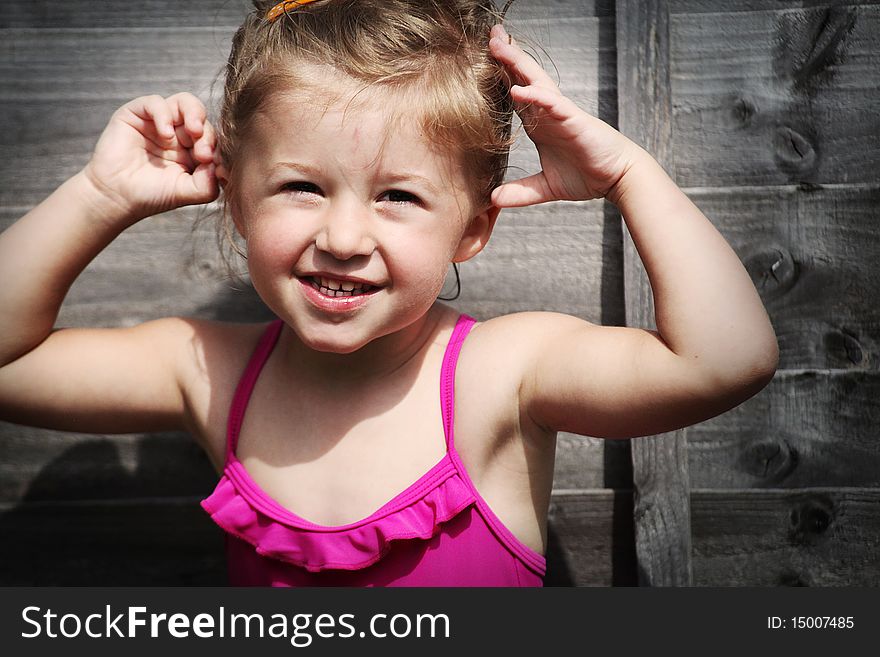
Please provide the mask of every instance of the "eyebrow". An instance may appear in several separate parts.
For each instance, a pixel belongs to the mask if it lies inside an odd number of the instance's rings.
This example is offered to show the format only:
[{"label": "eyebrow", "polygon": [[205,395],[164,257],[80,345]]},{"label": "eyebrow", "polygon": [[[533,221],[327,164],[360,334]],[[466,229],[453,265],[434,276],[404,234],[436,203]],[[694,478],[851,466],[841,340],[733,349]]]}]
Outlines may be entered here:
[{"label": "eyebrow", "polygon": [[[391,173],[381,178],[389,183],[402,183],[411,182],[420,184],[433,194],[440,194],[440,191],[436,184],[428,178],[417,174],[403,173]],[[318,167],[302,163],[294,162],[278,162],[271,166],[270,171],[273,173],[280,170],[292,170],[307,176],[316,176],[321,174],[322,170]]]},{"label": "eyebrow", "polygon": [[318,167],[294,162],[280,162],[273,164],[269,171],[275,173],[273,172],[280,170],[292,169],[292,170],[297,171],[305,175],[311,176],[318,175],[321,171]]}]

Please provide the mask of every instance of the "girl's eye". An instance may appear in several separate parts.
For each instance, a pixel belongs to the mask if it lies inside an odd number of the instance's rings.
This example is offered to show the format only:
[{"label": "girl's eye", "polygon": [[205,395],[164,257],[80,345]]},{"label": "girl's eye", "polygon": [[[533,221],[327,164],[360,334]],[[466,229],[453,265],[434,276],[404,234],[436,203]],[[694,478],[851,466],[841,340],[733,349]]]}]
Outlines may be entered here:
[{"label": "girl's eye", "polygon": [[287,191],[299,193],[320,194],[321,192],[320,188],[316,185],[312,183],[303,181],[298,181],[294,182],[289,182],[282,185],[282,191]]},{"label": "girl's eye", "polygon": [[416,196],[407,192],[399,190],[390,190],[383,194],[384,198],[393,203],[404,204],[410,203],[415,204],[420,204],[420,199]]}]

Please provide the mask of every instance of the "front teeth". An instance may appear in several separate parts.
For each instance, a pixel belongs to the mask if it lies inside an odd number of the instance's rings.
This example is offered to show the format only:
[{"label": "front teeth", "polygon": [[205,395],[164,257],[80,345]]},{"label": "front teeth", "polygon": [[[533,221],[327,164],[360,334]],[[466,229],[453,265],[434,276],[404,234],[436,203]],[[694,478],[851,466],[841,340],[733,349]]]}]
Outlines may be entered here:
[{"label": "front teeth", "polygon": [[353,296],[358,294],[362,294],[372,289],[372,286],[366,285],[362,283],[357,283],[349,281],[338,281],[321,277],[314,277],[311,279],[314,286],[327,296],[335,297],[344,296]]}]

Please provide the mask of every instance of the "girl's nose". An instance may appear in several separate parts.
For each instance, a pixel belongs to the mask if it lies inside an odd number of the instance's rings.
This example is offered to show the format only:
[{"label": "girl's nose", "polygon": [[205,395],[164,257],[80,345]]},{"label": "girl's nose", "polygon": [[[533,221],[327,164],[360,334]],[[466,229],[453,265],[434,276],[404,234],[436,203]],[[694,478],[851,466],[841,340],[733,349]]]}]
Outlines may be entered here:
[{"label": "girl's nose", "polygon": [[369,255],[375,250],[376,244],[370,230],[368,212],[360,208],[356,208],[351,205],[333,207],[329,210],[328,215],[315,241],[316,247],[340,260],[347,260],[358,255]]}]

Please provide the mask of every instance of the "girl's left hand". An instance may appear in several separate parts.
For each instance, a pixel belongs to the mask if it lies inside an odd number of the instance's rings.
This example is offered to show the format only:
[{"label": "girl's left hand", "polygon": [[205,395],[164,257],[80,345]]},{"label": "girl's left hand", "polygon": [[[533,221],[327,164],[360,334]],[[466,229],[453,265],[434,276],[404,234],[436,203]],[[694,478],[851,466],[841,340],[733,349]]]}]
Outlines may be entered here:
[{"label": "girl's left hand", "polygon": [[505,68],[511,81],[510,92],[514,105],[528,135],[537,147],[542,169],[540,173],[502,184],[492,192],[491,201],[497,207],[519,207],[559,200],[587,200],[606,197],[621,179],[635,159],[639,147],[609,125],[585,112],[563,94],[537,62],[523,51],[515,42],[509,42],[509,37],[501,25],[495,25],[490,32],[490,52]]}]

